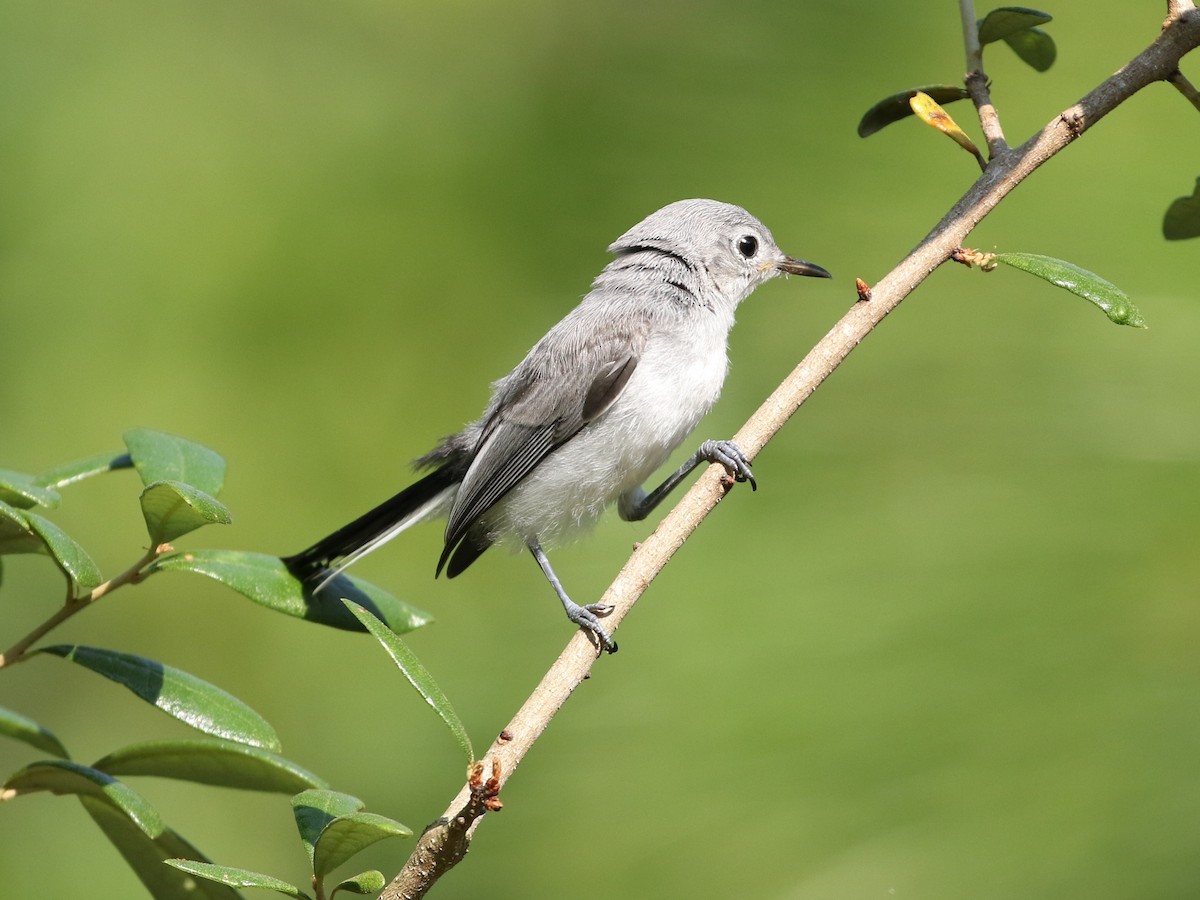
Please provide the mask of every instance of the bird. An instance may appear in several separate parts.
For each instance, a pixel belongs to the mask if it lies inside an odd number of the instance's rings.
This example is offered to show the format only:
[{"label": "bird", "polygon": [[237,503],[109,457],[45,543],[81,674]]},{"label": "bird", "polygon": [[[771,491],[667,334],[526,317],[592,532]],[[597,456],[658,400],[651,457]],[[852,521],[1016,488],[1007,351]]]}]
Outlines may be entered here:
[{"label": "bird", "polygon": [[447,515],[443,547],[434,575],[458,576],[493,545],[528,549],[561,603],[568,619],[587,633],[598,651],[616,652],[617,647],[601,620],[614,609],[605,603],[578,604],[567,594],[544,550],[588,529],[613,502],[624,521],[642,521],[686,476],[702,463],[719,463],[733,480],[757,487],[748,457],[730,440],[707,440],[657,487],[647,492],[642,485],[689,435],[719,398],[729,365],[726,347],[738,307],[758,286],[781,274],[831,278],[822,266],[783,254],[767,227],[740,206],[708,199],[687,199],[668,204],[633,226],[607,248],[614,257],[601,271],[582,300],[545,334],[509,373],[492,384],[490,399],[481,416],[416,460],[415,467],[428,473],[378,506],[283,562],[315,594],[345,569],[420,521]]}]

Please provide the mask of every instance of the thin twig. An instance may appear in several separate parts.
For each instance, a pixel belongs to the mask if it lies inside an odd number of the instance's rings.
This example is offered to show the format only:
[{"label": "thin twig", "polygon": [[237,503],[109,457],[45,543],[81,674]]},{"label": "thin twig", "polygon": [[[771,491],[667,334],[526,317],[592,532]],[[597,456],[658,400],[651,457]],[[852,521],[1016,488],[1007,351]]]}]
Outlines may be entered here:
[{"label": "thin twig", "polygon": [[967,69],[964,83],[976,108],[982,130],[989,149],[988,158],[992,160],[1009,149],[1001,125],[998,114],[991,100],[989,82],[983,67],[983,58],[973,0],[960,0],[960,12]]},{"label": "thin twig", "polygon": [[151,549],[130,568],[79,597],[72,597],[50,617],[17,642],[0,656],[0,668],[26,660],[26,651],[36,642],[64,622],[118,588],[128,584],[136,583],[142,579],[145,567],[160,555],[173,549],[170,544],[165,543]]},{"label": "thin twig", "polygon": [[[1200,45],[1200,15],[1193,8],[1176,17],[1148,48],[1076,104],[1062,112],[1020,147],[999,153],[990,166],[918,246],[870,290],[870,300],[857,302],[772,394],[733,439],[752,459],[857,345],[931,273],[952,255],[972,229],[1021,181],[1121,103],[1152,82],[1169,79],[1184,54]],[[630,558],[600,601],[615,606],[605,625],[613,631],[660,570],[730,488],[721,466],[713,465],[707,471]],[[538,686],[483,758],[494,766],[496,792],[502,787],[558,710],[591,670],[597,654],[585,635],[576,633]],[[406,866],[380,896],[382,900],[415,900],[462,857],[483,815],[463,816],[472,804],[472,788],[468,783],[449,806],[444,817],[424,833]]]}]

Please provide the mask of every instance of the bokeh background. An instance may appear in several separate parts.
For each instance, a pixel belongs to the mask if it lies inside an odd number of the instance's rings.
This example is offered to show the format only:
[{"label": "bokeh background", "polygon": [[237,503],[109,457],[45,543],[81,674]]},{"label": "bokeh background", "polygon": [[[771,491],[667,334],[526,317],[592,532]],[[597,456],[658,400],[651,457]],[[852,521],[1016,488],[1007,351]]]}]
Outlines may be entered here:
[{"label": "bokeh background", "polygon": [[[7,0],[0,30],[0,465],[30,472],[121,445],[121,432],[137,424],[182,434],[226,455],[233,526],[200,532],[180,544],[293,552],[405,484],[410,461],[481,410],[488,386],[585,292],[613,238],[663,203],[698,195],[739,202],[767,222],[785,250],[827,266],[836,280],[773,282],[741,310],[726,393],[696,437],[727,437],[854,300],[853,277],[876,281],[914,245],[978,173],[970,156],[911,120],[861,141],[854,126],[875,99],[910,86],[961,79],[960,28],[953,5],[770,2],[371,2],[41,3]],[[622,653],[601,661],[504,791],[505,812],[483,824],[470,856],[437,890],[441,897],[1176,898],[1200,892],[1200,242],[1165,243],[1160,216],[1195,183],[1200,120],[1165,84],[1145,91],[1022,185],[971,237],[976,248],[1045,252],[1096,270],[1131,293],[1151,329],[1119,329],[1086,303],[1021,273],[941,268],[830,379],[756,462],[760,491],[736,491],[677,556],[620,631]],[[64,626],[54,638],[141,653],[200,675],[248,701],[279,729],[287,755],[417,830],[439,814],[464,777],[455,743],[369,638],[317,628],[264,611],[208,580],[170,573],[118,594]],[[571,633],[532,561],[492,553],[457,581],[432,580],[441,532],[427,526],[365,561],[357,572],[438,617],[409,641],[446,690],[481,748],[503,727]],[[1164,14],[1162,2],[1054,0],[1059,63],[1039,76],[999,45],[986,55],[1009,139],[1019,142],[1151,41]],[[74,800],[34,794],[0,808],[0,895],[138,897],[141,887]],[[0,676],[0,704],[37,717],[85,762],[133,740],[191,734],[114,685],[46,657]],[[305,865],[286,799],[144,779],[133,782],[174,826],[217,860],[302,881]],[[54,517],[113,574],[137,558],[145,539],[130,472],[75,487]],[[598,595],[651,524],[627,525],[612,516],[590,541],[557,552],[556,568],[578,598]],[[7,646],[60,602],[61,578],[46,559],[5,559],[0,642]],[[394,873],[409,847],[396,841],[373,848],[364,861]],[[25,745],[2,742],[0,775],[37,758]],[[950,109],[974,135],[968,106]]]}]

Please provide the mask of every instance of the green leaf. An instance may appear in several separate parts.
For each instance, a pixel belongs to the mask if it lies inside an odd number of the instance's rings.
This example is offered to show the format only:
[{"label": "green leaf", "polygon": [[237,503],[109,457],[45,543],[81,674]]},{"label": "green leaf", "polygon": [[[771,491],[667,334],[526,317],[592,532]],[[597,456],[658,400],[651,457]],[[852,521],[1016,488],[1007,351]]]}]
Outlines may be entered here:
[{"label": "green leaf", "polygon": [[316,595],[289,572],[279,557],[256,553],[215,549],[203,549],[160,557],[149,567],[155,571],[187,571],[210,577],[257,603],[285,614],[345,630],[364,631],[364,626],[346,608],[341,599],[347,598],[370,610],[396,633],[405,633],[432,622],[431,615],[396,598],[370,583],[343,575],[332,580]]},{"label": "green leaf", "polygon": [[151,840],[120,811],[106,803],[89,796],[79,796],[81,804],[133,870],[155,900],[236,900],[240,895],[229,887],[209,882],[197,883],[190,874],[163,865],[164,860],[183,854],[201,855],[184,839],[170,829],[165,829],[159,837]]},{"label": "green leaf", "polygon": [[0,469],[0,499],[18,508],[25,509],[35,506],[54,508],[60,504],[61,496],[55,491],[38,485],[34,476],[12,470]]},{"label": "green leaf", "polygon": [[36,476],[35,483],[40,486],[57,490],[87,478],[110,471],[132,467],[132,457],[127,453],[103,453],[65,464]]},{"label": "green leaf", "polygon": [[362,801],[351,795],[335,791],[315,789],[301,792],[292,798],[291,802],[297,828],[311,864],[314,860],[314,848],[324,828],[334,819],[362,811],[365,805]]},{"label": "green leaf", "polygon": [[97,565],[84,548],[52,522],[35,513],[29,512],[25,515],[32,531],[42,539],[51,556],[59,567],[75,586],[85,592],[89,591],[102,583],[103,578]]},{"label": "green leaf", "polygon": [[331,899],[337,892],[342,891],[362,895],[373,895],[379,893],[386,885],[387,881],[383,873],[377,870],[368,870],[346,879],[339,883],[330,893]]},{"label": "green leaf", "polygon": [[866,137],[878,131],[887,125],[913,115],[910,100],[919,93],[925,93],[940,105],[967,98],[970,94],[960,86],[938,84],[918,87],[887,97],[877,103],[866,112],[860,121],[857,132],[860,137]]},{"label": "green leaf", "polygon": [[143,428],[128,430],[123,436],[135,468],[147,487],[159,481],[181,482],[213,497],[218,496],[223,486],[226,467],[224,459],[211,449],[179,437]]},{"label": "green leaf", "polygon": [[1015,7],[1001,7],[991,11],[978,23],[979,42],[983,45],[1004,39],[1017,32],[1050,22],[1053,18],[1050,14],[1029,8]]},{"label": "green leaf", "polygon": [[271,876],[243,869],[218,865],[186,859],[166,859],[166,865],[198,877],[234,888],[259,888],[273,890],[291,897],[311,900],[310,896],[296,886]]},{"label": "green leaf", "polygon": [[156,545],[170,542],[187,533],[208,524],[231,524],[232,518],[227,508],[213,497],[185,483],[177,481],[160,481],[147,486],[141,496],[141,506],[151,540]]},{"label": "green leaf", "polygon": [[181,670],[141,657],[109,650],[77,645],[55,645],[42,648],[35,652],[52,654],[74,662],[125,686],[139,697],[179,720],[202,732],[236,742],[277,751],[280,747],[278,737],[272,727],[249,706],[221,689]]},{"label": "green leaf", "polygon": [[48,553],[48,549],[43,539],[32,530],[26,514],[0,499],[0,555],[11,554]]},{"label": "green leaf", "polygon": [[1198,178],[1195,189],[1190,197],[1181,197],[1174,200],[1166,212],[1163,223],[1163,234],[1167,240],[1182,240],[1200,236],[1200,178]]},{"label": "green leaf", "polygon": [[106,773],[66,760],[45,760],[30,764],[12,775],[4,785],[4,789],[21,794],[45,790],[58,795],[72,794],[92,797],[118,810],[138,827],[144,834],[153,839],[162,834],[164,826],[156,811],[136,792]]},{"label": "green leaf", "polygon": [[345,604],[381,644],[408,680],[445,723],[466,754],[469,762],[474,760],[473,748],[465,728],[449,701],[429,673],[403,641],[368,611],[350,601]]},{"label": "green leaf", "polygon": [[1126,294],[1110,282],[1091,272],[1068,262],[1047,256],[1025,253],[999,253],[992,257],[995,263],[1002,263],[1029,273],[1088,300],[1104,311],[1113,323],[1141,328],[1146,327],[1144,319]]},{"label": "green leaf", "polygon": [[127,746],[107,755],[93,764],[94,768],[116,776],[153,776],[173,778],[224,787],[292,794],[311,788],[325,788],[328,784],[324,780],[287,759],[265,750],[243,744],[206,740],[172,740],[140,743]]},{"label": "green leaf", "polygon": [[1029,28],[1006,36],[1004,40],[1020,59],[1039,72],[1046,72],[1056,60],[1057,50],[1053,38],[1047,33],[1037,28]]},{"label": "green leaf", "polygon": [[23,742],[43,751],[65,759],[70,755],[55,735],[34,721],[9,709],[0,707],[0,734]]},{"label": "green leaf", "polygon": [[364,812],[356,812],[333,819],[322,830],[315,845],[313,864],[314,874],[321,879],[365,848],[381,840],[394,837],[412,837],[412,831],[400,823],[380,815]]}]

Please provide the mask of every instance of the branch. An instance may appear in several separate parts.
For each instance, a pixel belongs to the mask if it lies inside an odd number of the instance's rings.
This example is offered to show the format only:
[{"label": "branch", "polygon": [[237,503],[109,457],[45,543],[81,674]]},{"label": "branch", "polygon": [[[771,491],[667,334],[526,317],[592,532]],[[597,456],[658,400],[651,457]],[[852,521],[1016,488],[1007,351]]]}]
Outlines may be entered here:
[{"label": "branch", "polygon": [[[974,227],[1020,182],[1120,104],[1151,82],[1170,79],[1183,55],[1200,45],[1200,14],[1190,7],[1172,19],[1148,48],[1076,104],[1063,111],[1020,147],[999,152],[984,173],[911,253],[870,290],[860,284],[858,302],[810,352],[733,438],[752,459],[857,345],[931,273],[950,257]],[[652,580],[732,486],[720,466],[712,465],[649,537],[637,548],[600,601],[616,607],[605,623],[613,632]],[[585,635],[577,632],[535,690],[483,757],[494,776],[488,783],[493,795],[500,790],[561,706],[592,669],[597,654]],[[480,803],[476,778],[451,803],[444,816],[425,831],[405,867],[380,896],[382,900],[411,900],[424,895],[431,885],[463,856],[488,806]]]},{"label": "branch", "polygon": [[24,660],[26,651],[37,641],[64,622],[118,588],[125,585],[139,582],[143,577],[142,570],[160,555],[173,549],[170,544],[165,543],[151,549],[130,568],[79,597],[69,597],[66,603],[46,620],[0,655],[0,669]]},{"label": "branch", "polygon": [[960,11],[967,70],[965,85],[976,108],[982,130],[989,149],[989,160],[1009,150],[996,110],[991,101],[989,83],[983,67],[982,49],[973,0],[960,0]]}]

